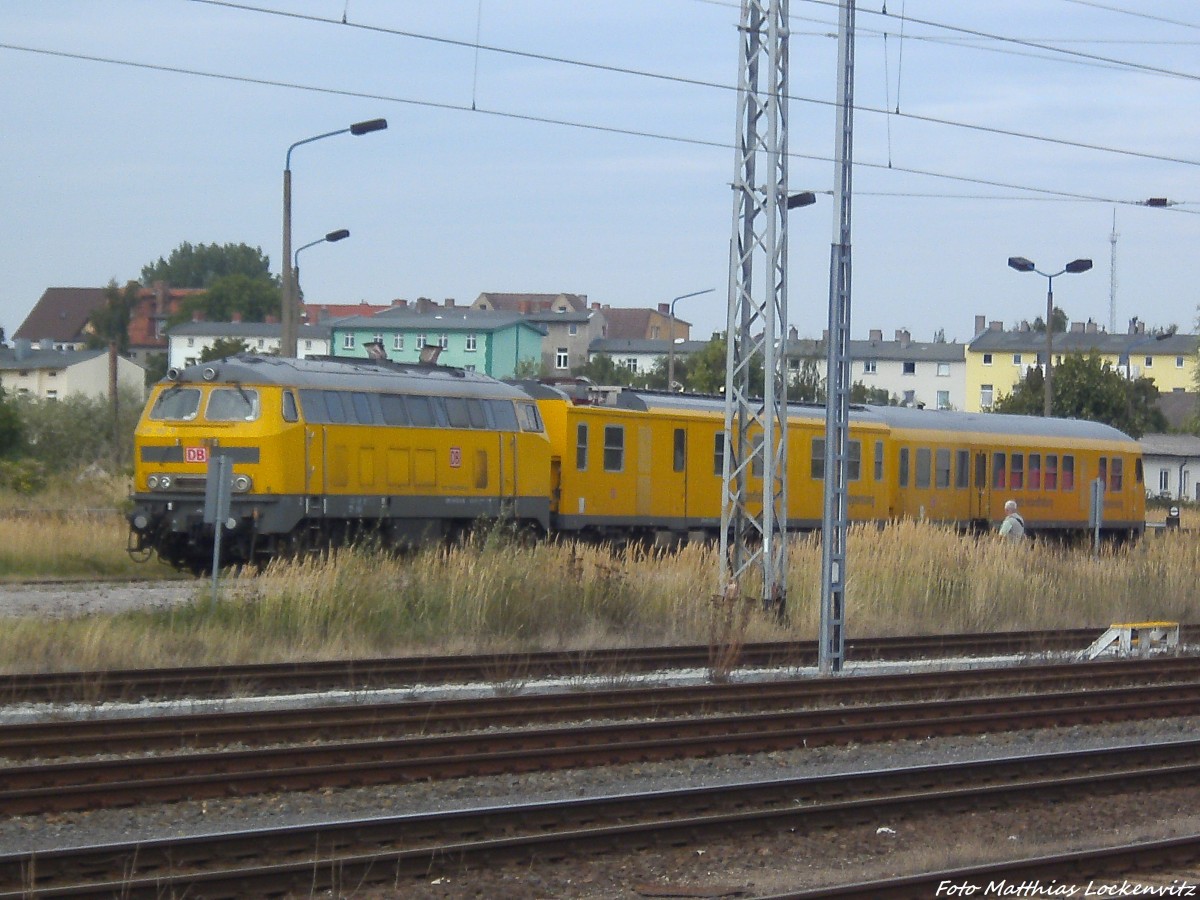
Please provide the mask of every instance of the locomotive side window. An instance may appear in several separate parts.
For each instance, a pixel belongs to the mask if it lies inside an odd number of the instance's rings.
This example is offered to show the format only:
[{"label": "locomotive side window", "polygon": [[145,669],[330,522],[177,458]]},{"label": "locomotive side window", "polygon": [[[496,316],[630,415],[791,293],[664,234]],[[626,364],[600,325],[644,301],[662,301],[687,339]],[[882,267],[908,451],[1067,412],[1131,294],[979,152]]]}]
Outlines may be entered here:
[{"label": "locomotive side window", "polygon": [[1143,462],[1141,458],[1135,459],[1135,474],[1136,484],[1140,485],[1143,484],[1144,471],[1143,470]]},{"label": "locomotive side window", "polygon": [[993,453],[993,487],[999,489],[1003,489],[1007,487],[1006,472],[1006,458],[1005,454],[1001,452]]},{"label": "locomotive side window", "polygon": [[1044,489],[1048,491],[1053,491],[1058,489],[1058,458],[1057,454],[1047,454],[1045,458]]},{"label": "locomotive side window", "polygon": [[318,424],[326,423],[330,421],[326,407],[324,392],[319,390],[301,389],[299,393],[306,420],[311,423]]},{"label": "locomotive side window", "polygon": [[1108,458],[1101,456],[1099,459],[1098,474],[1098,478],[1101,483],[1102,487],[1107,488],[1108,482]]},{"label": "locomotive side window", "polygon": [[1029,454],[1028,479],[1028,486],[1030,490],[1041,490],[1041,454],[1035,453]]},{"label": "locomotive side window", "polygon": [[428,399],[433,412],[434,418],[434,424],[438,427],[448,427],[448,415],[444,397],[433,396]]},{"label": "locomotive side window", "polygon": [[605,426],[604,433],[604,470],[609,471],[623,471],[624,444],[624,426]]},{"label": "locomotive side window", "polygon": [[861,477],[861,441],[848,441],[847,478],[851,481],[858,481]]},{"label": "locomotive side window", "polygon": [[351,395],[354,412],[354,420],[361,424],[375,424],[376,420],[371,405],[368,395],[360,392],[355,392]]},{"label": "locomotive side window", "polygon": [[974,485],[977,490],[981,490],[986,487],[987,480],[986,471],[986,455],[982,452],[977,452],[975,458],[975,464]]},{"label": "locomotive side window", "polygon": [[1068,455],[1064,454],[1062,458],[1061,475],[1061,486],[1063,490],[1069,491],[1074,489],[1075,461],[1073,455]]},{"label": "locomotive side window", "polygon": [[343,401],[343,397],[340,393],[333,391],[324,391],[324,395],[326,408],[328,413],[328,422],[336,424],[343,424],[347,423],[347,412]]},{"label": "locomotive side window", "polygon": [[905,447],[900,449],[899,453],[898,470],[898,483],[900,487],[907,487],[909,480],[909,448]]},{"label": "locomotive side window", "polygon": [[428,396],[407,396],[405,399],[409,415],[414,426],[421,427],[434,427],[437,423]]},{"label": "locomotive side window", "polygon": [[714,434],[714,475],[723,477],[724,473],[725,435],[721,430]]},{"label": "locomotive side window", "polygon": [[681,428],[675,428],[673,435],[673,471],[677,472],[681,472],[685,469],[686,455],[685,430]]},{"label": "locomotive side window", "polygon": [[587,467],[588,443],[588,425],[584,422],[577,425],[577,442],[576,469],[583,472]]},{"label": "locomotive side window", "polygon": [[951,481],[951,454],[949,449],[945,448],[940,448],[936,450],[935,467],[935,487],[940,488],[949,488]]},{"label": "locomotive side window", "polygon": [[825,442],[824,438],[813,438],[811,442],[811,460],[810,467],[811,477],[815,480],[822,480],[824,476],[825,450]]},{"label": "locomotive side window", "polygon": [[465,398],[451,397],[446,397],[445,402],[448,419],[450,426],[456,428],[465,428],[470,427],[470,421]]},{"label": "locomotive side window", "polygon": [[955,451],[956,461],[956,472],[955,487],[958,489],[967,489],[969,486],[969,479],[970,455],[968,450],[960,449]]},{"label": "locomotive side window", "polygon": [[875,441],[874,466],[874,479],[877,483],[883,480],[884,468],[884,450],[882,441]]},{"label": "locomotive side window", "polygon": [[156,420],[168,420],[189,421],[195,419],[199,409],[200,397],[200,389],[186,388],[169,388],[159,395],[150,413],[150,418]]},{"label": "locomotive side window", "polygon": [[391,426],[408,426],[410,422],[403,396],[385,394],[380,396],[380,401],[384,424]]},{"label": "locomotive side window", "polygon": [[292,391],[288,390],[283,392],[282,399],[282,416],[285,422],[297,422],[299,417],[295,396]]},{"label": "locomotive side window", "polygon": [[522,403],[520,406],[520,415],[522,427],[524,431],[535,432],[543,432],[543,426],[538,409],[533,403]]},{"label": "locomotive side window", "polygon": [[917,448],[916,461],[915,486],[918,488],[929,488],[931,484],[931,458],[932,456],[930,448]]},{"label": "locomotive side window", "polygon": [[1110,472],[1109,489],[1114,492],[1120,492],[1123,488],[1123,459],[1114,457],[1111,462]]},{"label": "locomotive side window", "polygon": [[237,388],[217,388],[210,392],[206,410],[206,418],[210,421],[253,421],[259,418],[259,396],[257,390]]},{"label": "locomotive side window", "polygon": [[1013,489],[1023,489],[1024,485],[1024,453],[1013,453],[1011,457],[1010,476],[1010,487]]},{"label": "locomotive side window", "polygon": [[487,420],[482,402],[478,399],[468,398],[466,402],[469,421],[472,428],[477,428],[481,429],[487,427]]},{"label": "locomotive side window", "polygon": [[506,400],[489,400],[488,404],[492,412],[496,428],[503,431],[518,431],[518,424],[513,402]]}]

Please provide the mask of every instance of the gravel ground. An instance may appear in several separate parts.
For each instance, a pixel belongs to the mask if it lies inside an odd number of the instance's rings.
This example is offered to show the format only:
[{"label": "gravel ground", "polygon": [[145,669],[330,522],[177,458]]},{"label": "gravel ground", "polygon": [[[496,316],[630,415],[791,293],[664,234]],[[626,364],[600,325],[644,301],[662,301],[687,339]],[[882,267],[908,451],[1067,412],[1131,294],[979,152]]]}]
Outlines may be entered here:
[{"label": "gravel ground", "polygon": [[[660,896],[760,896],[807,887],[886,877],[994,859],[1035,856],[1063,848],[1077,849],[1200,831],[1200,786],[1193,790],[1152,791],[1132,797],[1108,797],[954,815],[917,815],[899,820],[887,816],[859,826],[777,834],[736,835],[631,853],[601,855],[590,859],[499,867],[483,871],[448,871],[385,889],[345,890],[338,896],[364,898],[399,897],[434,900],[465,898],[573,898],[599,900]],[[1200,718],[1052,729],[1006,734],[840,747],[439,782],[141,806],[134,809],[0,818],[0,853],[25,853],[50,848],[487,805],[844,772],[1199,737]],[[0,615],[67,616],[185,602],[195,597],[199,582],[147,584],[0,587]],[[1182,878],[1196,885],[1200,873],[1143,873],[1132,880]]]}]

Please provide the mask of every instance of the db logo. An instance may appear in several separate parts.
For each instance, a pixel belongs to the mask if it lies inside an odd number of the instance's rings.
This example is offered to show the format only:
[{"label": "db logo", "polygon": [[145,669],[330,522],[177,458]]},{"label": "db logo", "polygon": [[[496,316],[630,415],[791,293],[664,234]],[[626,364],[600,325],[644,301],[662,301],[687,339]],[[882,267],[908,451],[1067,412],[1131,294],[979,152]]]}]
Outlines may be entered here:
[{"label": "db logo", "polygon": [[453,468],[457,468],[461,467],[462,461],[462,452],[460,447],[449,447],[449,465]]},{"label": "db logo", "polygon": [[207,463],[209,459],[208,447],[184,447],[184,461],[187,463]]}]

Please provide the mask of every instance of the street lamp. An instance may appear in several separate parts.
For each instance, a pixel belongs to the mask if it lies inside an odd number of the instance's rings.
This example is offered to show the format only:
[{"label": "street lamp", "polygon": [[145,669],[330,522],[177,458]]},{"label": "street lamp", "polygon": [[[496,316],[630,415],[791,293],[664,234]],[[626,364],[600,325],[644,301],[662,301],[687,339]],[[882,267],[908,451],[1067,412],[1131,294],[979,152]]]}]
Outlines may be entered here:
[{"label": "street lamp", "polygon": [[317,240],[307,243],[296,249],[293,255],[293,270],[292,274],[293,282],[296,288],[297,297],[300,297],[299,282],[299,269],[298,260],[300,252],[321,243],[330,242],[337,242],[350,237],[350,232],[346,229],[340,229],[329,233]]},{"label": "street lamp", "polygon": [[290,145],[286,154],[283,181],[283,276],[281,316],[282,335],[280,353],[282,357],[296,357],[298,325],[298,315],[295,277],[289,262],[293,259],[291,244],[291,175],[290,160],[292,152],[298,146],[325,138],[347,133],[357,136],[387,128],[387,120],[382,118],[355,123],[348,127],[307,138]]},{"label": "street lamp", "polygon": [[1052,413],[1053,390],[1052,385],[1052,341],[1053,299],[1052,286],[1054,278],[1065,273],[1076,274],[1092,269],[1092,259],[1076,259],[1065,265],[1063,269],[1055,273],[1047,273],[1039,271],[1033,262],[1023,257],[1009,257],[1008,266],[1020,272],[1034,272],[1048,278],[1046,326],[1046,362],[1044,376],[1044,416],[1049,417]]},{"label": "street lamp", "polygon": [[667,390],[671,392],[674,381],[675,312],[675,304],[680,300],[716,291],[714,287],[676,297],[671,301],[669,309],[669,340],[667,386]]}]

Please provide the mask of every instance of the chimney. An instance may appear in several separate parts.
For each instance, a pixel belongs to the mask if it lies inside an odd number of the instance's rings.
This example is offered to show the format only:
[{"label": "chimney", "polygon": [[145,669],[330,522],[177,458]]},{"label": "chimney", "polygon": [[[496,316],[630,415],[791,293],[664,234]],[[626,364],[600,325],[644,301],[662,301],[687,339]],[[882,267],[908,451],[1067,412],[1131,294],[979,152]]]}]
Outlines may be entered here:
[{"label": "chimney", "polygon": [[267,314],[265,317],[265,322],[268,324],[278,324],[279,321],[277,316],[273,314]]},{"label": "chimney", "polygon": [[982,315],[975,315],[974,320],[975,323],[974,328],[974,332],[976,335],[980,334],[986,330],[986,316]]},{"label": "chimney", "polygon": [[44,351],[53,350],[53,339],[49,338],[43,338],[39,340],[38,349]]},{"label": "chimney", "polygon": [[444,303],[444,308],[455,308],[456,303],[454,298],[445,298]]},{"label": "chimney", "polygon": [[155,282],[153,286],[155,307],[155,315],[161,316],[166,314],[166,308],[165,296],[166,292],[165,283],[161,280]]},{"label": "chimney", "polygon": [[1018,330],[1019,333],[1027,333],[1031,330],[1031,326],[1027,320],[1023,320],[1019,323]]},{"label": "chimney", "polygon": [[910,332],[906,329],[897,329],[895,333],[895,338],[901,348],[906,348],[910,345],[911,337]]},{"label": "chimney", "polygon": [[1140,322],[1139,317],[1136,316],[1129,320],[1129,334],[1144,334],[1144,323]]},{"label": "chimney", "polygon": [[598,302],[591,302],[591,309],[594,311],[599,311],[602,305]]},{"label": "chimney", "polygon": [[1084,323],[1080,322],[1070,322],[1070,333],[1075,334],[1080,334],[1084,333]]},{"label": "chimney", "polygon": [[1094,334],[1098,332],[1098,328],[1097,324],[1092,320],[1090,318],[1086,324],[1086,330],[1085,328],[1087,334]]},{"label": "chimney", "polygon": [[660,302],[658,305],[658,313],[665,315],[670,315],[670,304],[665,302]]},{"label": "chimney", "polygon": [[25,360],[31,351],[31,343],[30,339],[24,338],[18,338],[14,340],[14,358],[17,360]]},{"label": "chimney", "polygon": [[798,329],[793,325],[789,326],[788,333],[788,340],[792,341],[796,341],[798,338]]},{"label": "chimney", "polygon": [[231,314],[231,323],[241,323],[242,319],[242,313],[238,311],[233,311]]},{"label": "chimney", "polygon": [[870,329],[869,336],[869,340],[872,342],[882,342],[882,329]]},{"label": "chimney", "polygon": [[394,298],[391,302],[392,307],[407,308],[407,301],[402,298]]},{"label": "chimney", "polygon": [[1003,322],[999,320],[992,320],[989,324],[989,331],[999,332],[1003,332]]},{"label": "chimney", "polygon": [[197,323],[203,321],[203,313],[199,310],[195,310],[192,314],[192,322]]}]

